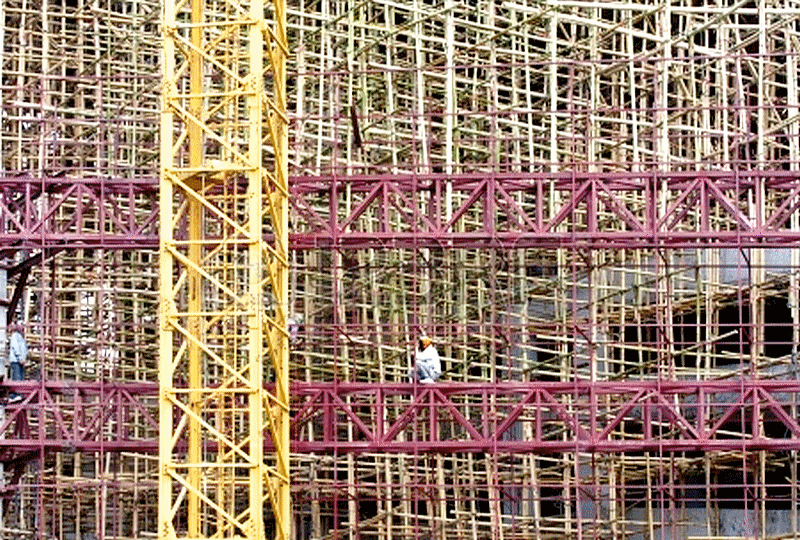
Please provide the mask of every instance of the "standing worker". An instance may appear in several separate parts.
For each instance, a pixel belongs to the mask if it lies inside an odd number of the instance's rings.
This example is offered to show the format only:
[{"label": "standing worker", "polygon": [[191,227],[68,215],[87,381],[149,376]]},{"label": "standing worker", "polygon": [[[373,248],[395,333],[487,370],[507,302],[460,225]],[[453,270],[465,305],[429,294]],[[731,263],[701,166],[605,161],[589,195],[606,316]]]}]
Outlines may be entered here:
[{"label": "standing worker", "polygon": [[[19,325],[13,325],[8,328],[11,332],[9,340],[9,354],[8,358],[11,378],[12,381],[20,381],[24,380],[25,365],[28,357],[28,347]],[[22,396],[14,392],[9,397],[9,403],[14,403],[22,400]]]},{"label": "standing worker", "polygon": [[442,373],[440,358],[437,351],[433,345],[431,340],[428,336],[423,334],[419,340],[418,348],[415,354],[415,365],[409,375],[413,383],[416,380],[426,384],[435,382]]}]

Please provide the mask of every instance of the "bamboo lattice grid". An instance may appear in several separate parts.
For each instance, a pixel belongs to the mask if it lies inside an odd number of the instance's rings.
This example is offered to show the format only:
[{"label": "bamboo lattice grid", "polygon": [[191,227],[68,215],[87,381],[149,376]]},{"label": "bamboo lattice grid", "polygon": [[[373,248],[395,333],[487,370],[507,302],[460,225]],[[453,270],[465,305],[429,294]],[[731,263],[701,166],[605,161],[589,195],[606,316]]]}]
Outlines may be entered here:
[{"label": "bamboo lattice grid", "polygon": [[[456,186],[463,175],[539,174],[658,175],[678,171],[796,171],[798,167],[798,68],[800,8],[791,1],[601,2],[459,1],[330,1],[290,3],[290,41],[294,55],[290,87],[292,174],[334,181],[348,177],[390,175],[443,179],[445,206],[429,211],[448,220],[471,195]],[[709,242],[699,247],[602,249],[567,242],[560,247],[486,248],[416,240],[401,248],[304,249],[292,251],[291,307],[302,319],[291,354],[294,381],[405,381],[413,341],[422,329],[433,336],[445,362],[447,382],[618,380],[734,380],[739,373],[769,379],[794,378],[799,335],[797,248],[758,249],[714,246],[717,234],[737,228],[730,209],[711,203],[703,219],[699,201],[675,226],[703,234]],[[797,451],[644,452],[505,455],[501,453],[296,455],[293,468],[296,538],[579,538],[798,537]],[[111,187],[156,176],[160,5],[150,2],[2,0],[2,121],[0,132],[4,202],[13,201],[18,180],[50,181],[101,180]],[[72,246],[33,265],[21,311],[38,371],[47,379],[155,381],[156,252]],[[155,532],[155,462],[152,456],[101,452],[48,455],[23,469],[21,488],[3,502],[4,529],[41,537],[144,538]],[[414,199],[393,199],[393,205],[367,204],[367,193],[342,184],[341,206],[331,205],[326,189],[303,194],[311,209],[327,222],[343,221],[363,203],[365,209],[348,227],[357,231],[406,230],[413,201],[423,208],[434,196],[420,187]],[[610,234],[627,230],[617,209],[602,207],[596,215],[579,206],[560,226],[561,232],[580,232],[592,220]],[[88,196],[59,207],[60,223],[88,235],[105,226]],[[787,200],[767,187],[763,192],[729,189],[729,200],[747,217],[776,210]],[[651,208],[643,191],[619,195],[632,216],[643,220]],[[569,196],[544,181],[545,215],[562,208]],[[297,206],[291,220],[296,234],[310,233],[319,225]],[[3,247],[10,266],[36,254],[34,247],[18,252],[10,238]],[[487,217],[474,208],[458,219],[463,232],[480,227]],[[125,212],[146,216],[154,201],[145,189]],[[536,215],[536,197],[516,192],[512,200],[529,215]],[[509,215],[497,215],[496,228],[514,228]],[[726,425],[730,438],[741,437],[742,425]],[[656,205],[664,209],[677,202],[667,194]],[[781,227],[798,231],[795,213]],[[321,436],[309,429],[298,435],[307,441]],[[408,403],[399,396],[387,405],[401,409]]]}]

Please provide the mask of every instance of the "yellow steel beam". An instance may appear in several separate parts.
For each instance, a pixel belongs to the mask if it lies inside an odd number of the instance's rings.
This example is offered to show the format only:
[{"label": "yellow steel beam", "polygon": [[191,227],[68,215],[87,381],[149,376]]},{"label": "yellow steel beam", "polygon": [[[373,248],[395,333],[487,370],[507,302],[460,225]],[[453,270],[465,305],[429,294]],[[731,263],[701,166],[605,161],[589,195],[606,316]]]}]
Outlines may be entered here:
[{"label": "yellow steel beam", "polygon": [[269,41],[270,61],[274,84],[272,101],[265,94],[264,101],[270,103],[269,132],[275,157],[274,184],[266,191],[275,218],[275,254],[270,263],[270,273],[274,280],[275,295],[282,306],[276,312],[276,319],[272,324],[270,355],[276,382],[274,400],[278,406],[267,407],[274,428],[275,448],[275,472],[270,480],[270,488],[274,487],[275,497],[272,503],[276,524],[276,537],[281,540],[288,540],[292,522],[290,486],[289,453],[289,397],[288,298],[289,269],[288,240],[288,128],[286,75],[286,66],[288,50],[286,0],[274,0],[274,29],[270,30],[265,24],[262,28]]},{"label": "yellow steel beam", "polygon": [[[292,531],[289,475],[288,270],[288,143],[286,101],[286,1],[276,0],[272,6],[273,22],[267,24],[263,0],[214,2],[207,0],[164,0],[164,70],[161,119],[160,247],[160,432],[159,539],[240,538],[263,540],[267,523],[279,540],[288,540]],[[269,431],[275,452],[264,454],[264,434]],[[272,381],[274,390],[267,392],[263,383]],[[264,237],[274,238],[272,246],[265,243]],[[264,141],[273,148],[264,153]]]}]

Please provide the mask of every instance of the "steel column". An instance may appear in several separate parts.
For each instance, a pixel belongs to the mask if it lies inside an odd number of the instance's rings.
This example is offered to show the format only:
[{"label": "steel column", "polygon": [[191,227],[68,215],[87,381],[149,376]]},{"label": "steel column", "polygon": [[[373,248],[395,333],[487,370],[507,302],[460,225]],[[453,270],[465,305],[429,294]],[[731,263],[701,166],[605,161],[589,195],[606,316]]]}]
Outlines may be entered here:
[{"label": "steel column", "polygon": [[[164,83],[161,125],[160,240],[161,282],[159,430],[159,538],[244,538],[261,540],[265,533],[265,502],[272,510],[277,539],[286,539],[290,535],[287,310],[288,257],[286,73],[285,6],[277,1],[275,27],[266,24],[264,1],[215,3],[193,0],[189,3],[169,1],[164,6]],[[274,443],[265,456],[264,431]],[[264,380],[274,380],[274,391],[264,390]],[[269,141],[274,157],[264,152],[264,140]]]}]

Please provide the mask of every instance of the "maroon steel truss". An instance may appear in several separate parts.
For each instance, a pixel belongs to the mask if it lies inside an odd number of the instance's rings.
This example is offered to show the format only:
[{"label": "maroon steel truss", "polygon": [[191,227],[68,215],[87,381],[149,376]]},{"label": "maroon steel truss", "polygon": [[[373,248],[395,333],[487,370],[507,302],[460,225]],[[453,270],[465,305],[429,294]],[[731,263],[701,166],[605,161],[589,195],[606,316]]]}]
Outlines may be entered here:
[{"label": "maroon steel truss", "polygon": [[[568,451],[601,452],[645,451],[800,449],[800,425],[795,418],[800,399],[800,381],[731,380],[727,381],[646,381],[553,383],[545,382],[488,384],[444,383],[432,385],[387,384],[304,384],[293,389],[300,402],[293,419],[293,450],[299,452],[473,452],[556,453]],[[348,427],[355,433],[353,442],[347,440]],[[780,437],[767,437],[766,430]]]},{"label": "maroon steel truss", "polygon": [[0,176],[0,247],[13,247],[17,249],[100,247],[131,249],[154,248],[158,245],[158,209],[156,203],[157,182],[153,178],[138,180],[123,178],[73,178],[63,177],[49,178],[20,175],[16,176]]},{"label": "maroon steel truss", "polygon": [[[647,381],[550,383],[439,383],[434,385],[345,383],[299,383],[293,386],[292,450],[296,452],[336,452],[343,453],[380,452],[439,453],[478,451],[527,453],[654,451],[715,450],[800,450],[800,425],[796,419],[800,401],[800,381],[743,379],[723,381]],[[5,463],[27,455],[32,451],[155,451],[157,444],[157,385],[151,384],[50,383],[5,383],[4,389],[21,393],[23,401],[6,406],[6,418],[0,426],[0,455]],[[143,432],[134,432],[129,425],[151,426]]]},{"label": "maroon steel truss", "polygon": [[[522,248],[527,247],[676,247],[712,244],[719,246],[792,245],[800,243],[800,231],[788,230],[788,219],[800,206],[800,179],[794,171],[767,171],[761,170],[628,173],[557,173],[529,172],[410,175],[295,176],[290,183],[296,223],[291,239],[292,249],[392,247]],[[100,247],[129,249],[156,248],[158,241],[157,230],[156,179],[83,179],[19,177],[0,177],[0,246],[21,248]],[[457,202],[445,213],[446,193],[452,193]],[[717,222],[721,219],[730,224],[720,231]]]},{"label": "maroon steel truss", "polygon": [[[157,447],[157,384],[105,384],[101,382],[41,382],[27,381],[23,382],[7,382],[2,385],[5,416],[0,425],[0,455],[3,461],[10,461],[33,450],[56,451],[154,451]],[[132,430],[134,425],[151,426],[143,432]],[[9,403],[9,399],[16,392],[22,399],[15,403]]]},{"label": "maroon steel truss", "polygon": [[[291,244],[296,250],[327,246],[352,247],[495,247],[514,248],[537,247],[676,247],[708,244],[739,246],[775,244],[794,244],[800,241],[800,231],[787,230],[788,218],[800,205],[800,180],[794,171],[719,171],[655,172],[645,173],[546,173],[542,172],[476,173],[453,175],[352,175],[345,177],[295,177],[292,182],[292,203],[310,231],[293,235]],[[450,192],[458,202],[445,213],[446,194]],[[721,216],[734,225],[721,229],[717,224]],[[318,208],[330,208],[329,213],[321,214]],[[770,194],[767,206],[764,193]]]}]

